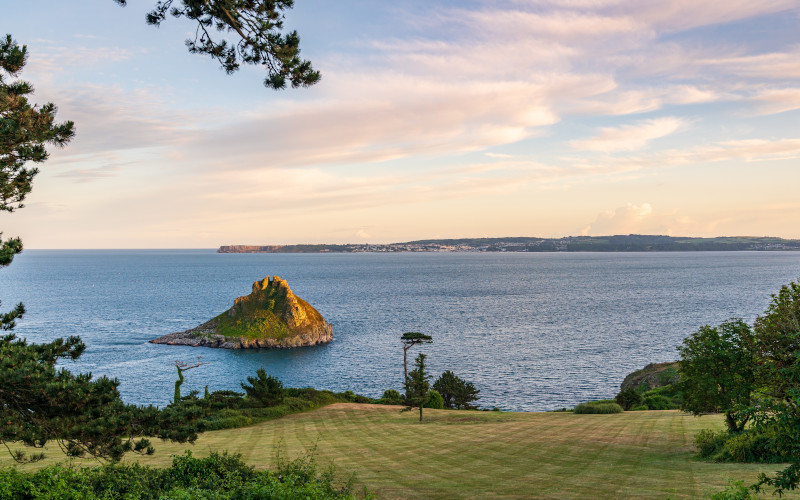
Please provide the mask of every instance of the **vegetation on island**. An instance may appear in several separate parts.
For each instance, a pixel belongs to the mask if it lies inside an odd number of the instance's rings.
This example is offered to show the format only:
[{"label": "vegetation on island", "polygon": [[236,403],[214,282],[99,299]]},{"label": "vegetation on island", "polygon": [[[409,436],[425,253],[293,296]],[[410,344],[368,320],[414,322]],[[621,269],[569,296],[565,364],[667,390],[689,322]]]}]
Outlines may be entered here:
[{"label": "vegetation on island", "polygon": [[295,312],[291,310],[295,304],[302,310],[302,316],[308,319],[308,323],[321,324],[325,322],[319,312],[304,300],[291,294],[294,300],[290,300],[288,285],[284,287],[267,285],[254,289],[252,294],[237,299],[232,309],[217,316],[212,320],[216,323],[215,333],[227,337],[249,339],[270,339],[281,340],[301,332],[306,325],[290,325],[286,318],[291,317]]}]

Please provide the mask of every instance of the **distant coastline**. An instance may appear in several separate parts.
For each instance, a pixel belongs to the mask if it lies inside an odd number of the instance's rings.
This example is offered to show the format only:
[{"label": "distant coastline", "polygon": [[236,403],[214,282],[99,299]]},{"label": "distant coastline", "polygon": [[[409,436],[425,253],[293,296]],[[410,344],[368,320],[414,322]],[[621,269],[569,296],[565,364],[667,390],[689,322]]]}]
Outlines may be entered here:
[{"label": "distant coastline", "polygon": [[284,245],[221,245],[216,253],[360,253],[373,252],[378,253],[401,252],[663,252],[688,251],[800,251],[800,240],[796,240],[773,237],[719,237],[707,238],[677,237],[657,235],[616,235],[612,236],[574,236],[558,238],[517,237],[495,238],[473,238],[422,240],[399,243],[377,244],[306,244]]}]

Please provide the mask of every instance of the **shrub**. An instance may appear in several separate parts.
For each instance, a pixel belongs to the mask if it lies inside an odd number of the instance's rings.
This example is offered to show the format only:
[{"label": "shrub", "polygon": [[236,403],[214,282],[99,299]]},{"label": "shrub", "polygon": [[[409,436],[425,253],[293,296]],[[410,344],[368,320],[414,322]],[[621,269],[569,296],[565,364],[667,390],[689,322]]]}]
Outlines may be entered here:
[{"label": "shrub", "polygon": [[744,486],[743,481],[737,481],[733,482],[731,481],[728,488],[712,495],[710,500],[749,500],[753,498],[750,494],[748,487]]},{"label": "shrub", "polygon": [[319,472],[311,454],[292,461],[283,460],[279,462],[276,471],[258,471],[243,462],[240,455],[233,455],[213,453],[207,458],[194,458],[188,450],[185,455],[174,457],[172,467],[163,469],[144,467],[137,464],[127,465],[114,464],[101,467],[77,469],[58,465],[47,467],[35,473],[22,472],[12,469],[0,469],[0,500],[23,500],[41,498],[94,500],[123,498],[127,500],[212,499],[259,499],[263,498],[280,499],[306,498],[321,499],[346,499],[355,498],[352,492],[354,479],[338,485],[333,470]]},{"label": "shrub", "polygon": [[609,414],[622,413],[624,410],[618,403],[590,403],[580,403],[574,408],[573,412],[577,414]]},{"label": "shrub", "polygon": [[381,404],[392,405],[400,405],[404,404],[404,400],[401,394],[397,390],[389,389],[384,392],[382,397],[377,401]]},{"label": "shrub", "polygon": [[710,429],[703,429],[695,435],[695,444],[698,451],[698,456],[702,458],[707,458],[718,454],[719,450],[723,448],[726,439],[728,435],[726,431],[714,431]]},{"label": "shrub", "polygon": [[635,406],[639,406],[642,402],[642,397],[634,388],[630,387],[618,393],[615,398],[615,402],[621,406],[625,410],[631,410]]},{"label": "shrub", "polygon": [[671,408],[671,403],[669,399],[664,396],[658,395],[648,396],[643,399],[643,404],[647,406],[649,410],[666,410]]},{"label": "shrub", "polygon": [[641,404],[643,405],[634,406],[636,407],[631,408],[631,411],[645,411],[650,409],[647,407],[649,406]]},{"label": "shrub", "polygon": [[726,440],[724,444],[725,458],[735,462],[761,462],[776,463],[785,461],[785,457],[780,456],[775,448],[774,437],[764,432],[760,432],[753,430],[749,430],[738,434],[730,435]]},{"label": "shrub", "polygon": [[432,390],[428,392],[428,394],[425,403],[425,408],[440,409],[444,409],[444,401],[442,395],[438,391]]},{"label": "shrub", "polygon": [[279,404],[284,399],[284,388],[282,382],[277,378],[272,375],[268,376],[263,368],[259,368],[256,373],[257,377],[247,377],[248,384],[242,383],[240,384],[243,390],[245,390],[247,397],[255,400],[265,406],[274,406]]}]

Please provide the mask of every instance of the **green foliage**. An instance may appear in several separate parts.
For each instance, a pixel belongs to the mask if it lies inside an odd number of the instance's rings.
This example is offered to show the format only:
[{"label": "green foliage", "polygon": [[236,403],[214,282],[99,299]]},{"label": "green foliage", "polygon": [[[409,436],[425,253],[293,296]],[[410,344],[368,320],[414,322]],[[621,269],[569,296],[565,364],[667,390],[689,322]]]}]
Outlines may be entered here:
[{"label": "green foliage", "polygon": [[625,410],[631,410],[635,406],[639,406],[642,402],[642,398],[640,394],[634,389],[629,387],[619,393],[615,398],[615,402],[621,406]]},{"label": "green foliage", "polygon": [[427,398],[425,402],[425,407],[433,409],[444,409],[444,401],[442,395],[438,391],[434,390],[429,390]]},{"label": "green foliage", "polygon": [[618,404],[614,403],[585,402],[587,403],[581,403],[576,406],[573,411],[576,414],[610,414],[621,413],[625,410]]},{"label": "green foliage", "polygon": [[[27,60],[27,47],[18,45],[10,35],[6,35],[5,40],[0,39],[0,211],[12,212],[23,207],[22,203],[32,187],[32,180],[38,172],[38,168],[26,166],[27,162],[42,163],[49,157],[45,145],[64,146],[74,137],[74,127],[73,122],[55,123],[56,106],[50,102],[40,106],[32,105],[27,98],[33,91],[33,86],[28,82],[15,80],[22,70]],[[18,242],[8,242],[2,249],[3,259],[7,260],[9,254],[17,253],[22,248]],[[8,265],[8,261],[1,265]]]},{"label": "green foliage", "polygon": [[444,408],[471,409],[476,407],[470,403],[479,400],[478,391],[471,382],[467,382],[456,376],[453,372],[448,370],[442,373],[433,384],[433,388],[440,393],[444,401]]},{"label": "green foliage", "polygon": [[404,404],[404,399],[402,395],[397,391],[393,389],[389,389],[384,391],[383,395],[377,402],[381,404],[394,405],[400,405]]},{"label": "green foliage", "polygon": [[681,386],[684,398],[681,409],[696,415],[711,412],[723,412],[730,431],[741,431],[751,415],[741,409],[750,405],[755,387],[755,374],[754,339],[752,329],[740,319],[732,319],[722,323],[718,327],[704,326],[684,340],[678,350],[680,354]]},{"label": "green foliage", "polygon": [[638,405],[631,408],[631,411],[645,411],[649,410],[648,406],[643,404],[639,405]]},{"label": "green foliage", "polygon": [[728,488],[712,495],[710,500],[749,500],[753,498],[748,487],[744,485],[744,481],[730,481]]},{"label": "green foliage", "polygon": [[800,349],[800,283],[791,282],[787,285],[782,286],[779,292],[772,296],[772,300],[764,315],[757,318],[754,324],[757,356],[760,362],[758,366],[758,377],[766,393],[775,398],[784,399],[792,389],[797,389],[797,384],[792,375],[798,362],[797,353]]},{"label": "green foliage", "polygon": [[[180,442],[194,441],[203,427],[198,421],[200,414],[188,407],[176,405],[160,410],[154,407],[139,407],[123,404],[118,391],[118,381],[103,377],[93,380],[91,374],[74,374],[63,368],[57,371],[55,365],[60,360],[76,360],[86,348],[77,336],[58,340],[45,344],[30,344],[10,334],[0,338],[0,377],[3,381],[0,391],[0,442],[8,446],[11,442],[20,442],[26,446],[41,448],[50,440],[55,440],[67,454],[77,456],[86,455],[117,460],[126,452],[152,453],[153,449],[148,439],[141,436],[153,436]],[[40,459],[41,455],[26,456],[22,451],[13,453],[19,461]]]},{"label": "green foliage", "polygon": [[718,454],[723,447],[728,436],[728,432],[724,431],[714,431],[710,429],[703,429],[695,435],[695,445],[697,449],[699,458],[710,458]]},{"label": "green foliage", "polygon": [[432,343],[432,336],[420,333],[421,332],[407,332],[401,335],[401,340],[405,345],[412,344],[412,345],[426,343]]},{"label": "green foliage", "polygon": [[672,405],[669,399],[663,396],[659,395],[654,395],[643,398],[643,404],[647,406],[649,410],[666,410],[671,409]]},{"label": "green foliage", "polygon": [[255,400],[267,407],[279,405],[283,400],[285,392],[282,382],[277,378],[271,375],[268,376],[263,368],[259,368],[256,373],[256,377],[247,377],[248,384],[242,383],[240,385],[245,392],[247,397]]},{"label": "green foliage", "polygon": [[116,464],[99,467],[78,469],[59,465],[51,466],[34,473],[26,473],[11,469],[0,469],[0,500],[22,500],[46,498],[94,500],[107,499],[145,500],[168,499],[292,499],[296,498],[331,499],[353,499],[353,480],[339,484],[333,470],[320,472],[311,456],[301,457],[292,461],[282,460],[275,471],[258,471],[243,462],[241,456],[215,452],[205,458],[195,458],[188,450],[184,455],[174,457],[171,468],[158,469],[132,464]]},{"label": "green foliage", "polygon": [[411,371],[406,379],[405,385],[407,406],[408,411],[414,407],[419,407],[420,421],[422,421],[424,404],[427,398],[430,387],[429,379],[432,378],[426,371],[426,366],[425,364],[426,354],[420,353],[415,360],[415,369]]},{"label": "green foliage", "polygon": [[[197,22],[194,38],[185,40],[190,52],[208,55],[220,63],[222,68],[229,74],[238,70],[243,63],[261,66],[268,72],[263,85],[276,90],[285,88],[288,81],[292,87],[306,87],[319,82],[320,74],[313,69],[310,62],[299,58],[299,37],[296,30],[282,35],[284,11],[293,8],[293,0],[179,0],[159,0],[154,9],[147,16],[147,23],[158,27],[166,18],[168,13],[177,18],[184,17]],[[121,5],[125,6],[128,0],[114,0]],[[237,40],[232,43],[226,39],[230,34]]]},{"label": "green foliage", "polygon": [[758,487],[765,485],[771,486],[779,493],[797,488],[800,484],[800,283],[792,282],[783,286],[774,296],[764,315],[756,319],[754,326],[756,340],[757,374],[759,390],[763,396],[751,410],[755,423],[754,427],[761,432],[767,432],[773,436],[774,448],[778,454],[789,458],[790,465],[772,477],[761,474]]}]

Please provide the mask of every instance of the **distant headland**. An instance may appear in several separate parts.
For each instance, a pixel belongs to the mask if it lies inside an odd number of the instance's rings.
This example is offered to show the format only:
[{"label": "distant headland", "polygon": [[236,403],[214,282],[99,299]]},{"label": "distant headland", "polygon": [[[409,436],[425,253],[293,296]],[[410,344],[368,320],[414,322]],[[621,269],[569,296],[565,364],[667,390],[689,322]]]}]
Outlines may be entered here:
[{"label": "distant headland", "polygon": [[332,328],[317,310],[292,292],[286,281],[277,276],[254,282],[251,294],[237,298],[229,310],[194,328],[181,332],[173,333],[151,340],[151,343],[161,344],[234,349],[263,348],[292,348],[326,343],[332,341]]},{"label": "distant headland", "polygon": [[800,250],[800,241],[773,237],[723,237],[703,238],[632,234],[609,236],[574,236],[558,238],[517,237],[495,238],[473,238],[422,240],[400,243],[376,244],[308,244],[255,246],[249,245],[234,245],[220,246],[217,253],[333,253],[390,252],[662,252],[685,251],[793,251]]}]

